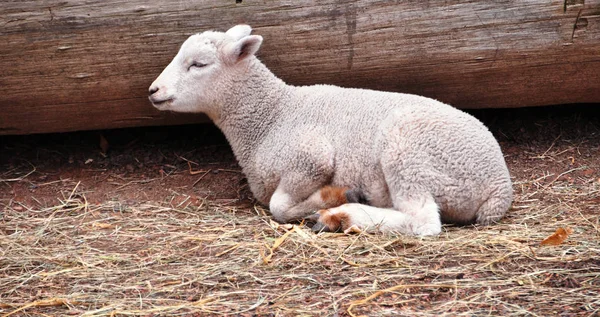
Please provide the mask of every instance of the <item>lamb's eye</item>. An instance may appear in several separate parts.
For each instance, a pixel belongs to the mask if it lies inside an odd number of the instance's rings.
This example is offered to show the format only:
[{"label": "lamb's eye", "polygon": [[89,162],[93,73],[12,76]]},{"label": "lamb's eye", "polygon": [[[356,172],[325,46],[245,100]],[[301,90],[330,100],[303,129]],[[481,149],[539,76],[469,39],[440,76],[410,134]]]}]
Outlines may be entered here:
[{"label": "lamb's eye", "polygon": [[194,62],[190,65],[189,69],[190,67],[190,69],[194,67],[197,68],[201,68],[207,66],[207,64],[202,63],[198,62]]}]

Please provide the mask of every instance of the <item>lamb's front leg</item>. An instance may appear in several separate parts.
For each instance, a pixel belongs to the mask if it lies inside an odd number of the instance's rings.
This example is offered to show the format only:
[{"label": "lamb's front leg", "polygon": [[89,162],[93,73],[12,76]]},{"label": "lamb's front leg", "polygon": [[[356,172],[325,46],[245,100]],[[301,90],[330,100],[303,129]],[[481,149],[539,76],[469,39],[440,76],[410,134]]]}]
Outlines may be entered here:
[{"label": "lamb's front leg", "polygon": [[276,220],[284,223],[298,221],[312,215],[318,210],[337,207],[349,203],[367,203],[363,193],[357,189],[351,189],[346,187],[330,186],[329,185],[320,188],[312,194],[306,199],[298,203],[294,204],[290,194],[286,194],[282,191],[276,191],[271,199],[270,204],[271,212]]},{"label": "lamb's front leg", "polygon": [[[287,141],[283,147],[273,152],[264,152],[271,156],[276,155],[272,162],[286,161],[277,170],[280,174],[280,179],[276,189],[269,202],[270,210],[276,221],[283,223],[301,220],[320,209],[335,207],[347,202],[346,192],[352,193],[345,188],[335,187],[327,187],[331,182],[335,173],[335,151],[333,146],[329,141],[323,128],[310,125],[297,127],[293,132],[299,138]],[[281,142],[279,133],[273,143]]]},{"label": "lamb's front leg", "polygon": [[360,204],[347,204],[334,208],[320,210],[310,219],[316,223],[312,229],[315,231],[342,231],[346,233],[359,231],[374,232],[396,232],[404,234],[421,236],[436,235],[440,233],[442,229],[438,206],[432,199],[426,199],[424,200],[406,200],[396,206],[401,210],[381,208]]}]

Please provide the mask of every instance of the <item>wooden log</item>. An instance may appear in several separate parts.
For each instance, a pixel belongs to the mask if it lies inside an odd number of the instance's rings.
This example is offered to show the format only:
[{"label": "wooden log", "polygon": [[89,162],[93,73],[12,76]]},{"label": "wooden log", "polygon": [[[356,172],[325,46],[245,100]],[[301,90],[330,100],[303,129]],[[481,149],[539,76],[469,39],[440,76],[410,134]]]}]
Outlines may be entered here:
[{"label": "wooden log", "polygon": [[600,0],[452,1],[309,0],[209,0],[164,1],[118,0],[24,1],[8,0],[0,5],[0,88],[0,134],[21,134],[193,122],[204,120],[203,116],[179,115],[158,112],[152,108],[146,98],[148,86],[169,62],[188,35],[209,29],[225,30],[238,23],[249,23],[265,40],[259,56],[273,72],[289,83],[299,85],[322,83],[413,93],[432,97],[462,108],[515,107],[570,103],[600,103]]}]

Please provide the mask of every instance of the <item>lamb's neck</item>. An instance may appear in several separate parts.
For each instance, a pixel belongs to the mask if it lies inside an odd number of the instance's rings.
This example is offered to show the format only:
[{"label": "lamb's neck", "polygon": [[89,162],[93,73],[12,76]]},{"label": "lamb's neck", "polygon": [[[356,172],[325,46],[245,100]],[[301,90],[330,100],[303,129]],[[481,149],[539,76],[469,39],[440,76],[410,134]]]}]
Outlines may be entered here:
[{"label": "lamb's neck", "polygon": [[248,67],[235,74],[225,98],[220,106],[221,110],[219,115],[215,122],[225,135],[229,142],[238,161],[243,168],[251,162],[254,152],[271,129],[273,125],[278,119],[290,94],[292,87],[285,84],[282,80],[278,78],[263,64],[256,58],[248,62]]}]

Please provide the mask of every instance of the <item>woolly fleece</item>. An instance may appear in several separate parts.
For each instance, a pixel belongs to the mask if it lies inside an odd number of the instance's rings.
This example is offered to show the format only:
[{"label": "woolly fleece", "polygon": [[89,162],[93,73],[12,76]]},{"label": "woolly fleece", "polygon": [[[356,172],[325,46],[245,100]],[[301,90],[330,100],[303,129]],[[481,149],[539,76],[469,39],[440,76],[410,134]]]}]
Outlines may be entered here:
[{"label": "woolly fleece", "polygon": [[[440,233],[442,222],[462,224],[474,223],[488,224],[499,220],[511,206],[513,194],[510,176],[498,143],[482,123],[470,115],[439,101],[415,95],[321,85],[299,87],[287,85],[254,56],[262,42],[262,37],[250,34],[251,27],[240,25],[225,33],[209,31],[191,36],[182,46],[177,56],[150,87],[150,99],[158,109],[182,112],[205,112],[226,136],[256,198],[263,204],[269,204],[274,218],[280,222],[296,221],[313,214],[320,209],[327,208],[318,197],[321,189],[327,185],[348,187],[361,193],[373,208],[355,208],[358,204],[345,204],[349,219],[365,218],[351,215],[366,211],[368,217],[379,219],[380,225],[355,220],[345,226],[357,225],[386,232],[397,230],[406,234],[426,235]],[[392,210],[405,215],[401,217],[383,217]],[[431,227],[422,230],[416,228],[423,225]],[[386,219],[401,223],[385,223]]]}]

